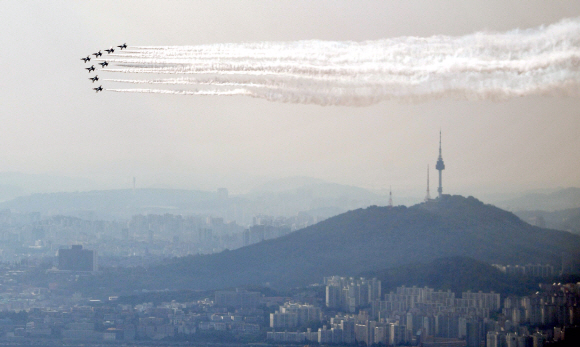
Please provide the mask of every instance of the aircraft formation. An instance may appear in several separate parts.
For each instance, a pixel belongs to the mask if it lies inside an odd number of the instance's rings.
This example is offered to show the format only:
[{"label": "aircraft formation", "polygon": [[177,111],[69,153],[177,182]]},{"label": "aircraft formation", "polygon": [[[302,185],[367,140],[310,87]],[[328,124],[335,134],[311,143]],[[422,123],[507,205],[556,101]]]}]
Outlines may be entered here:
[{"label": "aircraft formation", "polygon": [[[89,56],[88,54],[86,58],[82,58],[79,60],[83,60],[85,64],[91,60],[91,55],[94,55],[96,59],[97,58],[103,55],[100,49],[99,51],[90,55]],[[109,48],[104,50],[109,54],[114,53],[115,49],[112,47]],[[85,68],[89,73],[93,71],[95,71],[95,67],[96,66],[92,65],[90,67],[86,68]],[[94,75],[96,76],[89,78],[92,82],[93,83],[99,80],[98,75]],[[126,43],[122,43],[124,44],[117,46],[120,50],[126,49],[127,47]],[[104,61],[100,63],[97,63],[103,67],[101,68],[103,68],[109,65],[107,61]],[[96,92],[103,91],[102,85],[96,88],[93,88]]]}]

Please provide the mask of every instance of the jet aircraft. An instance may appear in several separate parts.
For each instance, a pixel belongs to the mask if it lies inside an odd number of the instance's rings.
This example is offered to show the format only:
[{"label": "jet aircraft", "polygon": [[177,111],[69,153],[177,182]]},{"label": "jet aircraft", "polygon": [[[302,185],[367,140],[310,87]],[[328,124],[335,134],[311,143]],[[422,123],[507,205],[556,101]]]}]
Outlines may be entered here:
[{"label": "jet aircraft", "polygon": [[111,49],[105,49],[105,51],[109,54],[113,53],[114,51],[113,47],[109,48]]},{"label": "jet aircraft", "polygon": [[119,47],[122,51],[123,48],[127,48],[127,47],[126,43],[123,44],[116,47]]},{"label": "jet aircraft", "polygon": [[93,55],[95,55],[97,57],[102,56],[102,54],[100,50],[96,53],[93,53]]},{"label": "jet aircraft", "polygon": [[92,80],[93,84],[94,82],[99,80],[98,75],[96,75],[93,77],[88,79]]},{"label": "jet aircraft", "polygon": [[86,68],[84,69],[87,69],[89,73],[92,71],[96,70],[95,69],[94,65],[90,66],[92,67]]},{"label": "jet aircraft", "polygon": [[94,88],[92,89],[96,91],[97,94],[98,92],[103,90],[102,85],[96,88]]},{"label": "jet aircraft", "polygon": [[108,63],[105,61],[101,63],[98,63],[104,68],[106,66],[108,66]]},{"label": "jet aircraft", "polygon": [[85,63],[91,60],[90,56],[85,57],[87,58],[81,58],[82,61],[83,59]]}]

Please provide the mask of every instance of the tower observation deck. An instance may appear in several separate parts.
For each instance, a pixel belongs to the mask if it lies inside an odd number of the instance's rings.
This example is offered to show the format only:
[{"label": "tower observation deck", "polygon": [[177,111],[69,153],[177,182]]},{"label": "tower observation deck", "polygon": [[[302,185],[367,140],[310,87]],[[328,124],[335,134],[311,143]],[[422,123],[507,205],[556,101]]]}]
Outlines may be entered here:
[{"label": "tower observation deck", "polygon": [[442,187],[442,172],[445,168],[445,165],[442,158],[441,143],[441,130],[440,132],[439,155],[436,165],[436,170],[440,171],[439,172],[439,181],[438,192],[438,196],[441,200],[443,188]]}]

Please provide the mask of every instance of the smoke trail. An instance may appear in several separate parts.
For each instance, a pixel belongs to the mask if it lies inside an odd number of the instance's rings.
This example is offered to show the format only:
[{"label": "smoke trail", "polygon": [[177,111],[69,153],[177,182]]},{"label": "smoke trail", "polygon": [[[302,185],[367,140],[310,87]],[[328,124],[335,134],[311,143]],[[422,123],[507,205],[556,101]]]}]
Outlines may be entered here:
[{"label": "smoke trail", "polygon": [[245,90],[241,89],[227,91],[209,90],[194,90],[196,91],[188,90],[180,90],[182,91],[174,90],[167,90],[145,89],[106,89],[104,90],[116,92],[135,93],[152,93],[167,94],[190,95],[211,95],[222,96],[247,95],[251,96],[251,93]]},{"label": "smoke trail", "polygon": [[[272,101],[334,105],[364,106],[387,100],[401,100],[412,101],[446,97],[475,100],[505,100],[514,97],[532,95],[580,95],[580,18],[563,20],[550,26],[524,30],[515,30],[504,33],[477,33],[460,37],[436,36],[426,38],[404,37],[374,41],[356,42],[303,41],[291,42],[271,42],[190,46],[135,46],[107,57],[110,67],[101,71],[142,75],[179,75],[175,78],[105,79],[111,82],[127,84],[155,84],[168,89],[107,89],[111,91],[126,92],[195,95],[243,95]],[[172,86],[182,86],[183,90],[174,90]]]}]

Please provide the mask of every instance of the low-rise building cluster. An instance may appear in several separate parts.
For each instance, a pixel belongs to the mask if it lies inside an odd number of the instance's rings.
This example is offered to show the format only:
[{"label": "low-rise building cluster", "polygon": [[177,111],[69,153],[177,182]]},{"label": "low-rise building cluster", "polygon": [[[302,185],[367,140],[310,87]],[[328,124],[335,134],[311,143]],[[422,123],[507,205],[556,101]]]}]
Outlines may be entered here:
[{"label": "low-rise building cluster", "polygon": [[0,338],[11,340],[22,338],[59,338],[66,341],[121,341],[170,339],[180,337],[191,337],[204,332],[229,331],[233,336],[246,335],[254,335],[259,333],[264,320],[264,311],[254,308],[250,308],[231,311],[215,306],[213,302],[206,299],[193,302],[182,303],[172,302],[155,305],[151,303],[135,305],[102,303],[82,304],[65,304],[55,307],[34,308],[24,312],[23,321],[9,318],[0,319]]}]

